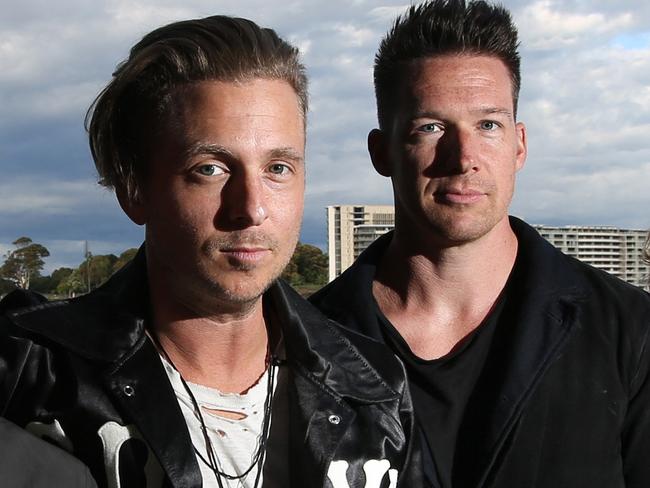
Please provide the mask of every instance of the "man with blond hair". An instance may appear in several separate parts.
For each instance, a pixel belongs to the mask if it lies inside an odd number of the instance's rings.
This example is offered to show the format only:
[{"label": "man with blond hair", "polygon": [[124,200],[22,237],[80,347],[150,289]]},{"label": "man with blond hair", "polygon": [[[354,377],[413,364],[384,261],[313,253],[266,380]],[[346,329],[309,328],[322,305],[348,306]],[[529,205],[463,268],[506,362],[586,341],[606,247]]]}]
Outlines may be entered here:
[{"label": "man with blond hair", "polygon": [[[2,414],[63,446],[88,465],[101,487],[325,487],[329,488],[418,486],[420,471],[413,448],[413,418],[403,367],[385,346],[345,330],[326,318],[278,278],[292,255],[299,235],[304,195],[307,80],[296,50],[271,31],[245,19],[217,16],[171,24],[152,31],[136,44],[88,113],[90,146],[103,185],[114,188],[122,209],[134,223],[145,226],[145,242],[134,260],[99,289],[74,300],[46,303],[10,313],[0,324],[0,407]],[[34,298],[23,294],[11,299],[27,301]]]}]

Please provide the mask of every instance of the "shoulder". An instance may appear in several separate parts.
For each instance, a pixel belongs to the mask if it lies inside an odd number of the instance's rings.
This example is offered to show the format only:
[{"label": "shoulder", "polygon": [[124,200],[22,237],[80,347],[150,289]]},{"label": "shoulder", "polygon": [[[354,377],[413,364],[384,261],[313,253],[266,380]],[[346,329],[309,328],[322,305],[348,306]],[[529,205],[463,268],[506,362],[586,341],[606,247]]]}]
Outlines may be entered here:
[{"label": "shoulder", "polygon": [[279,311],[279,318],[283,323],[287,348],[300,365],[315,373],[314,377],[325,379],[327,384],[336,384],[340,392],[347,390],[385,390],[388,397],[404,390],[405,380],[405,373],[401,362],[386,345],[362,334],[356,332],[327,317],[285,283],[281,282],[269,291]]},{"label": "shoulder", "polygon": [[309,300],[327,316],[341,323],[346,327],[383,343],[383,334],[377,319],[377,310],[372,291],[372,286],[378,265],[392,237],[392,232],[380,237],[367,248],[351,266],[338,277],[311,296]]},{"label": "shoulder", "polygon": [[0,458],[0,476],[8,486],[25,486],[42,487],[51,486],[92,487],[96,486],[87,468],[78,460],[62,450],[39,439],[8,421],[0,417],[0,436],[3,446],[3,454]]},{"label": "shoulder", "polygon": [[581,262],[574,258],[565,255],[569,265],[581,274],[590,293],[595,294],[594,299],[602,299],[605,304],[613,304],[627,307],[632,306],[637,306],[650,312],[650,294],[641,288],[626,282],[602,270]]},{"label": "shoulder", "polygon": [[618,344],[617,349],[624,352],[622,360],[630,363],[631,370],[636,370],[641,363],[644,356],[650,355],[650,349],[647,345],[650,341],[650,294],[638,287],[630,284],[601,270],[580,262],[567,256],[567,262],[581,277],[583,298],[581,302],[579,319],[584,329],[597,334],[612,344]]},{"label": "shoulder", "polygon": [[564,264],[565,271],[557,274],[558,281],[570,277],[574,290],[582,297],[581,301],[582,307],[586,312],[590,312],[599,321],[613,320],[617,322],[636,323],[646,332],[650,325],[650,294],[641,288],[626,282],[611,274],[557,251],[560,256],[558,259]]},{"label": "shoulder", "polygon": [[348,302],[353,300],[354,295],[360,293],[365,294],[370,290],[380,261],[392,239],[393,232],[389,232],[380,237],[372,243],[361,254],[350,267],[345,270],[336,278],[311,296],[309,300],[320,308],[335,309],[337,302]]},{"label": "shoulder", "polygon": [[73,299],[49,301],[39,298],[28,292],[22,292],[20,296],[12,297],[12,307],[5,307],[4,315],[0,320],[0,334],[17,342],[25,343],[29,342],[49,350],[64,350],[69,353],[89,359],[110,362],[122,356],[138,342],[144,333],[144,324],[141,314],[133,312],[116,296],[101,288],[88,294]]},{"label": "shoulder", "polygon": [[525,240],[527,249],[521,252],[523,267],[518,271],[524,278],[519,282],[523,298],[529,309],[542,311],[547,317],[564,318],[561,323],[572,330],[570,345],[582,353],[572,356],[580,360],[588,359],[589,364],[599,363],[603,367],[612,367],[633,392],[650,367],[650,294],[638,287],[630,284],[604,271],[562,253],[539,236]]},{"label": "shoulder", "polygon": [[545,240],[534,228],[515,218],[511,218],[511,224],[519,242],[519,251],[516,268],[520,268],[519,274],[526,290],[540,289],[548,295],[581,295],[583,304],[596,310],[619,309],[625,315],[643,314],[650,311],[650,295],[638,287],[632,285],[606,272],[565,254]]},{"label": "shoulder", "polygon": [[25,308],[47,302],[47,298],[40,294],[27,290],[17,289],[6,295],[0,302],[0,315],[19,309]]},{"label": "shoulder", "polygon": [[406,381],[406,372],[403,363],[385,343],[376,340],[366,335],[352,330],[332,320],[329,320],[330,325],[350,344],[351,350],[359,352],[359,360],[364,362],[371,368],[386,382],[388,387],[395,391],[400,391],[404,389]]}]

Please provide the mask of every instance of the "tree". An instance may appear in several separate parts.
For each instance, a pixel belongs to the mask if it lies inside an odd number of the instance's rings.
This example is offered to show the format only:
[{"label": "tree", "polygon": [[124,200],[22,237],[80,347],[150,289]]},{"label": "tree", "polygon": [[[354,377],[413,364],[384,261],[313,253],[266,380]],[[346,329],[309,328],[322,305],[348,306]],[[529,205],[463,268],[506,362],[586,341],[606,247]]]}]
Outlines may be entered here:
[{"label": "tree", "polygon": [[9,280],[19,287],[25,289],[29,288],[31,278],[39,275],[44,265],[43,258],[47,257],[51,254],[42,244],[35,243],[28,237],[21,237],[12,243],[17,248],[5,254],[5,262],[0,268],[0,277]]},{"label": "tree", "polygon": [[130,248],[123,252],[117,259],[113,265],[113,273],[117,272],[120,269],[126,264],[134,258],[138,251],[138,248]]},{"label": "tree", "polygon": [[53,271],[50,278],[54,281],[55,285],[53,288],[54,290],[58,284],[66,278],[73,272],[73,268],[61,267]]},{"label": "tree", "polygon": [[302,277],[304,283],[323,285],[327,282],[328,274],[328,257],[318,247],[307,244],[298,244],[297,251],[295,255],[296,263],[298,268],[298,272]]},{"label": "tree", "polygon": [[327,283],[328,269],[328,258],[321,250],[313,245],[298,243],[295,251],[289,263],[283,272],[282,277],[294,286],[306,284],[321,285]]},{"label": "tree", "polygon": [[73,272],[73,268],[61,267],[63,268],[58,268],[52,272],[50,276],[36,276],[32,278],[30,288],[35,291],[44,294],[48,294],[55,293],[59,284]]},{"label": "tree", "polygon": [[79,294],[85,293],[87,290],[87,283],[83,281],[79,268],[77,268],[64,278],[58,285],[56,289],[57,294],[67,296],[75,296]]},{"label": "tree", "polygon": [[288,282],[293,285],[297,284],[301,281],[301,277],[298,272],[298,268],[296,263],[292,256],[289,262],[283,271],[281,277]]},{"label": "tree", "polygon": [[114,254],[102,255],[98,255],[94,256],[88,253],[87,257],[82,264],[78,267],[79,278],[85,285],[85,292],[96,288],[107,280],[112,275],[114,265],[118,258]]}]

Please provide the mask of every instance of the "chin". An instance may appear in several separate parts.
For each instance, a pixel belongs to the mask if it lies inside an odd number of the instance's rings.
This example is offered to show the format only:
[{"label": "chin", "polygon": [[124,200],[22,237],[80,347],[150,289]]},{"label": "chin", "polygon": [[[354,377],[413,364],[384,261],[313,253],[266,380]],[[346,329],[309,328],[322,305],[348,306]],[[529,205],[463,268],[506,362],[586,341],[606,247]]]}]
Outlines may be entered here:
[{"label": "chin", "polygon": [[488,234],[493,227],[488,220],[478,221],[469,221],[464,223],[457,218],[445,219],[441,221],[434,221],[429,223],[431,231],[436,235],[440,236],[445,241],[455,245],[472,242],[477,240]]},{"label": "chin", "polygon": [[276,275],[259,276],[253,276],[249,273],[239,271],[239,275],[229,280],[217,279],[211,281],[211,287],[215,295],[228,302],[233,303],[246,303],[254,301],[260,298],[264,293],[273,283],[277,277]]}]

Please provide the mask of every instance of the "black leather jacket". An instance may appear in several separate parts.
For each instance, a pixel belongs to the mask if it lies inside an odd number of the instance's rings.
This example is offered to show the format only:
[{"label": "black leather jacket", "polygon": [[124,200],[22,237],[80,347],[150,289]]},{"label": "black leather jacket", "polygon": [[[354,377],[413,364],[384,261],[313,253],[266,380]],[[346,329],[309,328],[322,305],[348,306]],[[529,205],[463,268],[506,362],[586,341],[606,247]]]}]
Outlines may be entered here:
[{"label": "black leather jacket", "polygon": [[[501,316],[507,319],[498,324],[484,368],[465,411],[457,441],[452,474],[453,488],[648,488],[650,483],[650,296],[646,292],[563,254],[548,243],[532,227],[512,217],[511,224],[520,245],[513,275],[516,285],[513,299],[508,299]],[[356,331],[379,340],[384,338],[372,295],[372,283],[377,266],[392,236],[386,235],[375,243],[340,277],[312,297],[314,303],[331,318]]]},{"label": "black leather jacket", "polygon": [[[148,306],[145,257],[142,250],[135,260],[96,291],[73,300],[45,303],[9,313],[0,322],[0,414],[64,447],[89,466],[100,487],[200,487],[201,478],[191,441],[175,396],[154,346],[145,333],[144,322]],[[265,304],[283,329],[289,376],[289,469],[291,486],[347,488],[344,477],[352,488],[388,488],[398,472],[400,488],[418,486],[420,473],[419,458],[413,447],[413,413],[402,364],[380,343],[346,331],[325,317],[284,283],[278,282],[264,295]],[[378,479],[366,483],[364,469]]]}]

